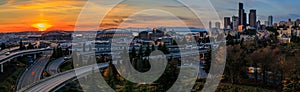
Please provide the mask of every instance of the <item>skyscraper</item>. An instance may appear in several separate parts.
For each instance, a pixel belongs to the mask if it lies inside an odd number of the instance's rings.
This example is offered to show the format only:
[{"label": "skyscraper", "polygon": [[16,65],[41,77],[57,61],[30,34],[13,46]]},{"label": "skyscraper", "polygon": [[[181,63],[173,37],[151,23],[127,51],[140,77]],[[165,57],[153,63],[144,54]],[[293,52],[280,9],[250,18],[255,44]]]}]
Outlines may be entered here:
[{"label": "skyscraper", "polygon": [[226,29],[230,27],[230,21],[231,23],[230,18],[231,17],[224,17],[224,29]]},{"label": "skyscraper", "polygon": [[238,17],[236,16],[232,16],[232,28],[234,31],[238,30],[238,27],[239,23],[238,25],[239,21],[238,23]]},{"label": "skyscraper", "polygon": [[295,26],[299,26],[300,22],[300,19],[297,19],[295,22]]},{"label": "skyscraper", "polygon": [[246,15],[244,10],[243,7],[243,3],[239,3],[239,15],[238,13],[239,17],[238,15],[239,19],[238,22],[239,20],[239,25],[243,25],[247,22],[245,22],[246,20],[246,16],[244,15]]},{"label": "skyscraper", "polygon": [[221,25],[221,23],[219,22],[215,22],[215,28],[220,29]]},{"label": "skyscraper", "polygon": [[211,30],[212,26],[212,24],[210,20],[209,22],[209,30]]},{"label": "skyscraper", "polygon": [[243,24],[244,28],[247,24],[247,15],[244,11],[243,18],[242,26]]},{"label": "skyscraper", "polygon": [[239,18],[238,23],[239,21],[238,25],[239,25],[243,24],[241,23],[242,13],[243,7],[243,3],[239,3],[239,5],[238,12],[239,10],[238,15]]},{"label": "skyscraper", "polygon": [[266,26],[273,26],[273,16],[268,16],[268,25]]},{"label": "skyscraper", "polygon": [[256,23],[256,10],[252,10],[254,9],[250,10],[249,17],[249,25],[252,27],[256,27],[257,26]]},{"label": "skyscraper", "polygon": [[239,10],[242,9],[243,9],[243,3],[239,2]]},{"label": "skyscraper", "polygon": [[261,21],[259,19],[256,24],[256,26],[257,30],[261,30]]}]

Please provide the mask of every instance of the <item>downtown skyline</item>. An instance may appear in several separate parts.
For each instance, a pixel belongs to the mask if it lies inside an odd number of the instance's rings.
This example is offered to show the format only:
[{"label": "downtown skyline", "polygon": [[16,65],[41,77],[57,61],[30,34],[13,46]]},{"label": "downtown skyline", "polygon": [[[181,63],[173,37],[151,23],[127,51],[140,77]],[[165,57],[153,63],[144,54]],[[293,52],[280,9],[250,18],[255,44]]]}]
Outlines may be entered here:
[{"label": "downtown skyline", "polygon": [[[60,30],[73,31],[78,16],[80,12],[87,0],[57,0],[53,1],[39,0],[32,0],[28,1],[18,0],[2,0],[0,3],[0,15],[1,19],[0,24],[0,32],[7,32],[30,31],[35,31],[39,30],[33,27],[34,24],[42,23],[46,23],[51,25],[48,30]],[[253,9],[257,9],[257,19],[262,21],[267,20],[269,15],[272,15],[274,18],[274,22],[285,21],[290,18],[294,20],[300,17],[300,13],[297,9],[297,5],[300,5],[300,0],[279,1],[281,0],[229,0],[225,1],[221,0],[211,0],[212,5],[214,6],[221,20],[223,21],[222,18],[227,16],[238,15],[238,3],[240,2],[244,3],[245,12],[249,14],[249,10]],[[179,12],[185,11],[182,5],[176,3],[168,2],[174,0],[169,0],[158,3],[154,3],[145,1],[145,6],[137,5],[135,3],[142,3],[135,0],[124,2],[125,3],[120,4],[111,11],[108,18],[104,20],[102,26],[106,28],[115,27],[126,20],[130,20],[132,22],[126,22],[132,27],[138,27],[134,25],[140,23],[138,22],[153,21],[148,23],[156,24],[171,24],[165,26],[181,27],[180,26],[169,23],[177,20],[174,18],[165,18],[169,16],[158,12],[152,15],[148,13],[141,14],[136,17],[132,18],[125,18],[121,15],[129,15],[121,11],[129,11],[133,12],[137,11],[141,8],[154,6],[162,9],[169,10],[175,10]],[[195,21],[195,17],[188,14],[183,14],[178,13],[177,16],[186,23],[190,27],[194,27],[203,28],[203,26]],[[101,11],[101,9],[105,9],[107,7],[100,5],[94,5],[95,11]],[[147,25],[140,25],[139,27],[150,27]],[[139,21],[140,19],[144,19],[144,21]],[[200,16],[205,18],[207,16]],[[203,12],[209,12],[208,10]],[[86,23],[87,26],[90,23]]]}]

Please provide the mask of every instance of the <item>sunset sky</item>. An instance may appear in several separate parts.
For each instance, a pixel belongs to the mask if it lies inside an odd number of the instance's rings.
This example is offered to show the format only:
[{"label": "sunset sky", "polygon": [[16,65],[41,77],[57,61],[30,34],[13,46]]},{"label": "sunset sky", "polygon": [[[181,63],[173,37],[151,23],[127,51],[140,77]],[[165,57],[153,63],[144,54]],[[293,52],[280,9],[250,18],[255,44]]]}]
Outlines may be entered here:
[{"label": "sunset sky", "polygon": [[[74,30],[74,26],[81,11],[87,0],[0,0],[0,32],[25,31],[35,31],[40,30],[34,27],[43,27],[47,26],[46,30],[65,30],[70,31]],[[195,21],[195,16],[191,12],[187,11],[188,9],[181,4],[170,2],[174,0],[160,0],[160,3],[154,2],[150,2],[154,0],[128,0],[118,5],[110,12],[107,15],[101,24],[100,29],[102,29],[114,27],[118,27],[122,22],[124,27],[144,27],[167,26],[182,26],[182,24],[177,22],[178,18],[188,26],[195,27],[203,27],[199,21]],[[247,13],[248,13],[250,9],[257,9],[258,19],[263,21],[266,20],[268,15],[273,15],[275,21],[287,20],[289,17],[293,20],[300,18],[300,12],[299,10],[300,0],[211,0],[212,4],[217,11],[221,19],[225,16],[237,15],[237,8],[238,2],[243,2]],[[172,14],[178,17],[170,17],[171,15],[162,11],[150,11],[140,12],[137,14],[134,13],[143,9],[147,9],[153,7],[164,10],[177,11],[170,13]],[[107,9],[106,5],[93,4],[93,12],[101,12],[101,9]],[[89,26],[88,21],[84,25]],[[200,16],[205,18],[208,16]],[[105,2],[105,0],[98,0],[101,1]]]}]

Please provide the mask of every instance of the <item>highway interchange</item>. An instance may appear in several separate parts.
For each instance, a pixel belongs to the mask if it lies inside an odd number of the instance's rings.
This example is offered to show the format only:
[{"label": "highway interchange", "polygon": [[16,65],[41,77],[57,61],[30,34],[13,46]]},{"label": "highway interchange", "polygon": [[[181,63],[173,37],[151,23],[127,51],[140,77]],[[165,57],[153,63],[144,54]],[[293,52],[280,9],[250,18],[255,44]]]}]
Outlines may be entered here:
[{"label": "highway interchange", "polygon": [[[91,66],[84,66],[80,68],[76,68],[76,72],[75,74],[75,70],[71,70],[64,72],[60,73],[59,70],[59,66],[64,62],[64,58],[62,57],[55,60],[51,62],[46,66],[52,54],[49,48],[41,48],[43,49],[38,49],[22,51],[14,52],[9,55],[5,56],[2,55],[0,59],[4,59],[15,56],[16,55],[21,54],[21,56],[24,54],[32,52],[39,51],[43,52],[44,55],[40,58],[35,61],[35,63],[26,70],[19,79],[17,86],[16,91],[21,92],[26,91],[30,92],[32,91],[45,92],[50,91],[59,86],[64,85],[65,82],[73,79],[77,77],[79,77],[75,75],[80,75],[90,71],[94,69],[103,68],[107,67],[108,65],[107,63],[103,64],[98,64],[98,68],[94,68],[97,66],[89,67]],[[189,56],[187,55],[191,54],[195,54],[199,52],[192,51],[188,51],[190,52],[175,53],[171,54],[167,54],[166,57],[175,57],[183,55]],[[42,77],[44,70],[52,76],[42,79]],[[199,76],[204,77],[208,75],[204,73],[205,74],[199,74]],[[201,53],[205,53],[207,51],[203,50],[202,49]],[[152,56],[152,58],[158,57],[162,57],[160,56]],[[202,71],[199,72],[203,72],[203,69]]]},{"label": "highway interchange", "polygon": [[49,75],[54,75],[59,73],[59,66],[65,61],[64,58],[65,57],[61,57],[57,59],[49,63],[49,64],[46,69],[47,73],[51,74]]},{"label": "highway interchange", "polygon": [[44,69],[46,66],[51,56],[51,53],[48,53],[44,55],[40,58],[21,75],[23,76],[21,76],[17,86],[17,90],[29,85],[36,82],[40,80]]}]

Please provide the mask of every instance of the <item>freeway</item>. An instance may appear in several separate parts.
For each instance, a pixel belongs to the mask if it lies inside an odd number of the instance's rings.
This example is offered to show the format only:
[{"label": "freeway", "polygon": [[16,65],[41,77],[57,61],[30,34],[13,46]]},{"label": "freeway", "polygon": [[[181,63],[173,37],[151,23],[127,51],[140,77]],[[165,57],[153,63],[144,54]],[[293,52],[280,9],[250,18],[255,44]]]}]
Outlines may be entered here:
[{"label": "freeway", "polygon": [[62,58],[59,58],[55,60],[50,63],[49,64],[47,67],[46,72],[47,70],[47,73],[51,74],[49,75],[54,75],[59,73],[59,67],[64,61],[64,57],[60,57]]},{"label": "freeway", "polygon": [[[86,66],[79,68],[76,69],[76,74],[74,69],[61,73],[56,74],[48,78],[42,80],[24,88],[19,90],[21,92],[25,91],[28,92],[35,91],[42,92],[46,92],[50,91],[55,88],[62,85],[63,84],[67,81],[68,81],[77,77],[76,75],[81,75],[86,73],[94,69],[103,68],[107,67],[108,65],[108,63],[103,63],[105,64],[98,64],[98,67],[95,65]],[[184,56],[190,56],[194,54],[199,54],[199,52],[205,53],[206,51],[207,50],[203,50],[198,52],[193,51],[189,51],[178,53],[167,54],[166,56],[168,57],[173,56],[175,57],[183,55]],[[198,76],[198,77],[203,78],[207,76],[207,75],[200,67],[200,73]],[[157,56],[151,56],[148,58],[159,58],[164,56],[159,55]],[[188,67],[190,67],[189,65]],[[78,76],[80,77],[82,76]]]},{"label": "freeway", "polygon": [[33,49],[20,51],[11,53],[10,55],[0,55],[0,64],[2,64],[6,62],[10,59],[20,56],[23,56],[25,54],[32,54],[41,52],[46,51],[53,50],[50,48],[43,48],[39,49]]},{"label": "freeway", "polygon": [[0,55],[3,55],[7,53],[7,52],[11,52],[19,49],[19,46],[15,47],[14,47],[6,49],[0,51]]},{"label": "freeway", "polygon": [[18,90],[24,87],[34,83],[40,80],[44,69],[46,65],[47,64],[49,59],[50,59],[51,53],[46,53],[48,54],[44,55],[39,59],[27,70],[22,74],[19,81],[18,80],[17,89]]},{"label": "freeway", "polygon": [[20,90],[17,91],[21,92],[25,91],[26,92],[34,92],[32,91],[39,92],[48,92],[64,83],[66,83],[65,82],[77,77],[77,78],[84,77],[82,76],[75,76],[78,75],[83,75],[88,72],[99,68],[103,68],[108,67],[108,63],[103,63],[96,65],[92,65],[86,66],[71,70],[61,73],[58,74],[50,77],[46,79],[44,79],[36,83],[24,88]]}]

